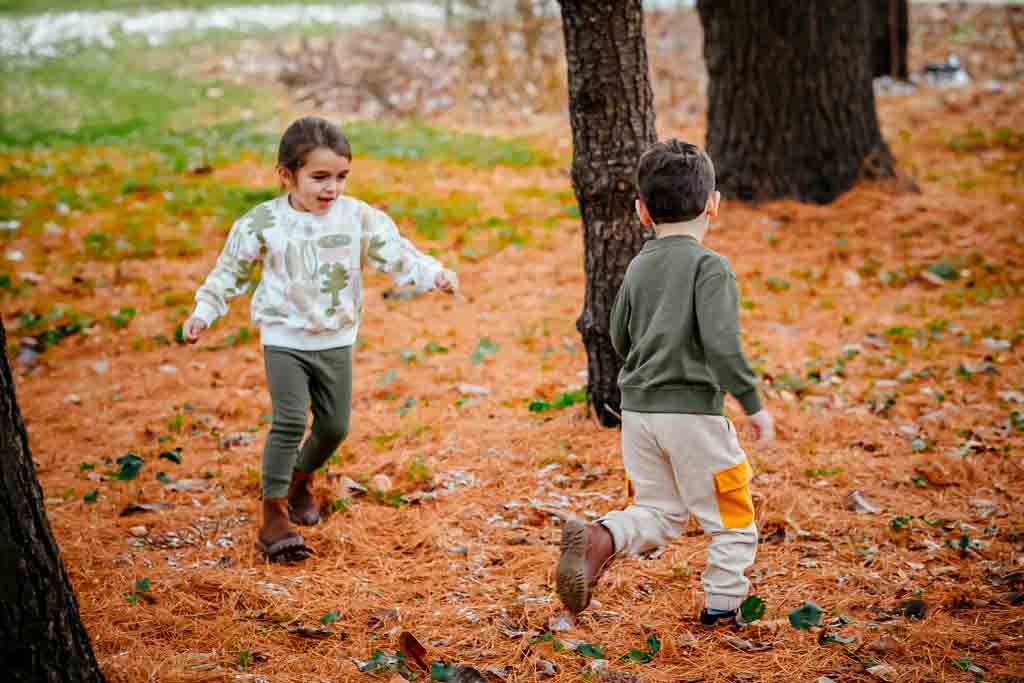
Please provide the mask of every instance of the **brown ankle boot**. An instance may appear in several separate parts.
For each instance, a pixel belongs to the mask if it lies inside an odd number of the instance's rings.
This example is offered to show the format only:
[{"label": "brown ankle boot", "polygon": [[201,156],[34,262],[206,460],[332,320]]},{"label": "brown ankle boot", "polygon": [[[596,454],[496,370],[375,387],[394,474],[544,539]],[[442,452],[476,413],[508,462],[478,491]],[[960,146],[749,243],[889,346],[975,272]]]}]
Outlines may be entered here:
[{"label": "brown ankle boot", "polygon": [[287,501],[288,501],[289,515],[291,521],[296,524],[308,526],[314,525],[320,522],[319,508],[313,490],[313,473],[305,473],[295,470],[290,483]]},{"label": "brown ankle boot", "polygon": [[287,498],[265,498],[262,502],[262,525],[259,532],[256,547],[272,561],[299,561],[306,558],[312,552],[306,547],[303,537],[289,524],[288,505]]},{"label": "brown ankle boot", "polygon": [[614,543],[610,532],[601,524],[586,524],[577,520],[569,520],[562,525],[561,552],[556,572],[556,589],[563,604],[573,615],[583,611],[590,603],[592,592],[605,568],[614,556]]},{"label": "brown ankle boot", "polygon": [[259,529],[259,543],[268,547],[290,537],[300,536],[288,520],[288,498],[263,498],[263,522]]}]

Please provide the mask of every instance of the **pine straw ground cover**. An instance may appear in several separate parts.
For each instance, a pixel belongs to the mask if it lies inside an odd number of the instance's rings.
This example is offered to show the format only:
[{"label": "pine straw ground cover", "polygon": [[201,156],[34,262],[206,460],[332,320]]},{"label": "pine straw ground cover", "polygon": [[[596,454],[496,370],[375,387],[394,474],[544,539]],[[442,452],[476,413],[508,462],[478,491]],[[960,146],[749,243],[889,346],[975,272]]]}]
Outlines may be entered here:
[{"label": "pine straw ground cover", "polygon": [[[356,671],[378,649],[394,654],[403,630],[416,635],[431,659],[496,669],[510,681],[536,680],[553,667],[552,681],[598,680],[588,672],[597,645],[615,671],[652,681],[854,681],[1024,681],[1024,502],[1024,370],[1021,111],[1013,94],[976,88],[882,100],[879,115],[901,167],[914,171],[922,193],[908,193],[900,184],[860,186],[826,208],[779,201],[754,208],[728,202],[708,243],[731,258],[742,284],[745,339],[779,423],[779,442],[764,451],[751,449],[762,544],[750,578],[767,611],[760,623],[741,632],[703,631],[695,622],[706,539],[694,528],[655,559],[622,559],[606,574],[593,607],[563,632],[552,584],[560,518],[596,516],[625,502],[616,431],[598,429],[574,400],[586,362],[574,326],[584,287],[578,222],[566,173],[545,166],[479,168],[437,161],[356,160],[351,192],[395,211],[406,233],[459,269],[467,302],[431,295],[412,300],[390,296],[387,280],[368,274],[367,315],[357,355],[352,434],[317,484],[331,517],[306,535],[318,556],[298,568],[266,565],[254,551],[260,449],[269,410],[258,346],[242,300],[198,348],[175,345],[173,332],[222,243],[232,203],[254,202],[274,187],[271,170],[255,159],[213,166],[209,175],[167,174],[156,160],[85,148],[3,154],[4,197],[28,196],[35,233],[6,238],[5,253],[21,252],[23,261],[9,262],[2,302],[12,358],[29,335],[50,344],[35,364],[16,361],[18,392],[52,523],[101,663],[110,681],[388,681],[394,674]],[[786,616],[809,600],[821,608],[823,627],[796,631]],[[344,478],[366,483],[378,473],[389,476],[392,491],[360,494]],[[845,507],[855,489],[880,511],[866,514]],[[672,125],[661,132],[703,140],[699,125]],[[547,145],[565,144],[566,130],[549,130]],[[662,647],[647,663],[642,661],[653,634]],[[164,506],[120,516],[136,503]]]}]

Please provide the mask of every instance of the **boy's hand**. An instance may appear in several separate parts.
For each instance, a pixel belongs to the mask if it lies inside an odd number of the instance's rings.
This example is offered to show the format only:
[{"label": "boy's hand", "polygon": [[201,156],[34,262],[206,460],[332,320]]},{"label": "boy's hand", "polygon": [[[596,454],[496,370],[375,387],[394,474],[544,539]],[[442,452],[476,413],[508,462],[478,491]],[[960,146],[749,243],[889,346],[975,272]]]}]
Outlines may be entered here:
[{"label": "boy's hand", "polygon": [[193,316],[188,319],[184,324],[182,330],[182,336],[187,343],[193,344],[197,342],[202,332],[207,329],[206,323],[200,318]]},{"label": "boy's hand", "polygon": [[750,423],[755,435],[757,447],[764,446],[772,442],[775,436],[774,421],[771,415],[766,409],[763,409],[749,416]]},{"label": "boy's hand", "polygon": [[449,294],[455,294],[459,288],[458,275],[452,271],[447,269],[442,271],[435,277],[435,286],[440,290]]}]

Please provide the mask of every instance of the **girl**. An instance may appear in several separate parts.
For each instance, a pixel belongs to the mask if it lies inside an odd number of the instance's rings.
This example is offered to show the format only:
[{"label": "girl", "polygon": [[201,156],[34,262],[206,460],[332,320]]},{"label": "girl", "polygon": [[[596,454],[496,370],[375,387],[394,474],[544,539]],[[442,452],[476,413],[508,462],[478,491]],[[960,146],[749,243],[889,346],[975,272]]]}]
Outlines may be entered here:
[{"label": "girl", "polygon": [[[314,525],[321,520],[311,484],[314,473],[333,453],[348,433],[352,387],[352,352],[362,312],[360,264],[367,262],[391,275],[397,286],[412,284],[421,292],[436,288],[451,294],[457,291],[457,276],[402,237],[391,218],[363,202],[343,194],[352,159],[350,144],[337,127],[320,118],[308,117],[293,122],[284,133],[278,151],[277,172],[287,193],[253,208],[233,225],[219,259],[196,295],[195,310],[183,326],[184,339],[193,344],[211,324],[228,310],[228,300],[248,290],[258,264],[262,270],[251,303],[251,319],[259,328],[272,404],[272,426],[262,454],[262,521],[256,546],[270,561],[298,561],[311,554],[301,534],[289,524]],[[314,417],[310,434],[300,448],[310,406]]]}]

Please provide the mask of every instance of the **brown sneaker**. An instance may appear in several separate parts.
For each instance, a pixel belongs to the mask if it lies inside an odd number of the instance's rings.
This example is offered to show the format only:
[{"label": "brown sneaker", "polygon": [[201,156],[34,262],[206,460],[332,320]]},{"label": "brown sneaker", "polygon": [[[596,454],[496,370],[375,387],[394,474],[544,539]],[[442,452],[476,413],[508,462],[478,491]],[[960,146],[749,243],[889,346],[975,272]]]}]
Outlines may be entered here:
[{"label": "brown sneaker", "polygon": [[581,613],[589,604],[594,587],[607,565],[614,555],[614,543],[610,532],[601,524],[587,524],[578,520],[569,520],[563,524],[561,534],[561,552],[556,571],[556,590],[564,606],[573,614]]},{"label": "brown sneaker", "polygon": [[307,526],[311,526],[320,523],[319,508],[313,490],[313,473],[308,474],[295,470],[289,487],[288,498],[289,517],[292,523]]}]

